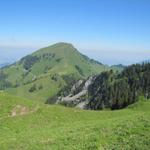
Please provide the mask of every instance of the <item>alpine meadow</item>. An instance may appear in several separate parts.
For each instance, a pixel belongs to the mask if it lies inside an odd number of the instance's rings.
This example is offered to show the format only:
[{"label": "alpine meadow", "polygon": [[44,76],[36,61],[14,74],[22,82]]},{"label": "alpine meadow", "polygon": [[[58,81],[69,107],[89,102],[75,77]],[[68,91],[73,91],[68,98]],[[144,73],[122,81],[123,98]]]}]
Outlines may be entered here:
[{"label": "alpine meadow", "polygon": [[121,0],[81,0],[72,1],[66,0],[43,0],[22,1],[14,0],[6,0],[1,2],[0,15],[0,86],[0,150],[150,150],[150,41],[150,32],[149,28],[150,24],[150,3],[146,0],[141,1]]}]

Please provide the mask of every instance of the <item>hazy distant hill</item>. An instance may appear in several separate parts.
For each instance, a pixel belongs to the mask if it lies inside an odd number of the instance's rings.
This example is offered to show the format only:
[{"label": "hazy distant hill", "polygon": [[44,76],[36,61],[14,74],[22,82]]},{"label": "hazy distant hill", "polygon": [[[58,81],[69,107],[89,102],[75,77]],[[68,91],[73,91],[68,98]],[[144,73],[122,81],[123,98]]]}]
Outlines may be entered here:
[{"label": "hazy distant hill", "polygon": [[119,64],[117,65],[113,65],[112,64],[111,69],[118,71],[122,71],[126,66],[122,65],[123,64]]},{"label": "hazy distant hill", "polygon": [[73,47],[73,45],[66,43],[58,43],[53,45],[39,50],[30,55],[26,56],[16,63],[5,68],[1,69],[0,76],[1,80],[0,85],[0,89],[4,89],[13,94],[37,100],[44,101],[49,97],[53,96],[61,89],[68,84],[70,84],[76,80],[80,78],[85,78],[92,75],[96,74],[108,69],[108,67],[83,55]]},{"label": "hazy distant hill", "polygon": [[10,63],[2,63],[1,65],[0,63],[0,68],[2,68],[6,66],[10,65]]}]

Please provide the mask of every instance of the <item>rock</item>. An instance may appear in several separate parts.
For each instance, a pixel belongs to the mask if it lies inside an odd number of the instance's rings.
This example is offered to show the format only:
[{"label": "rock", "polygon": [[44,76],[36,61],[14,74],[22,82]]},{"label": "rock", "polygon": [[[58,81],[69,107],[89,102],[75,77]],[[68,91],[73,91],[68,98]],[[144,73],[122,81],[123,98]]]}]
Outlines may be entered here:
[{"label": "rock", "polygon": [[68,106],[70,106],[77,107],[82,109],[86,109],[88,107],[86,107],[89,101],[88,94],[88,89],[91,84],[92,84],[95,79],[95,77],[91,76],[93,77],[89,77],[86,81],[80,80],[76,83],[73,86],[70,91],[70,94],[68,96],[64,97],[59,97],[56,103],[59,103],[64,104]]},{"label": "rock", "polygon": [[74,84],[71,90],[71,93],[73,93],[80,87],[83,82],[83,80],[79,80],[78,82]]}]

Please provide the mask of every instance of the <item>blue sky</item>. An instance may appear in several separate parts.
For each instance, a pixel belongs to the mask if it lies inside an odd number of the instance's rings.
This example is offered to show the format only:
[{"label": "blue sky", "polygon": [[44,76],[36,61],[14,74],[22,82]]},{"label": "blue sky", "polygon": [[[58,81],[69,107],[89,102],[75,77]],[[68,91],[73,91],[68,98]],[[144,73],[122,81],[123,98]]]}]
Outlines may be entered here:
[{"label": "blue sky", "polygon": [[15,60],[37,49],[60,41],[69,42],[75,45],[79,50],[81,52],[106,64],[115,64],[119,63],[128,64],[139,62],[143,60],[150,59],[150,0],[77,0],[14,0],[6,0],[0,2],[0,63],[10,60]]}]

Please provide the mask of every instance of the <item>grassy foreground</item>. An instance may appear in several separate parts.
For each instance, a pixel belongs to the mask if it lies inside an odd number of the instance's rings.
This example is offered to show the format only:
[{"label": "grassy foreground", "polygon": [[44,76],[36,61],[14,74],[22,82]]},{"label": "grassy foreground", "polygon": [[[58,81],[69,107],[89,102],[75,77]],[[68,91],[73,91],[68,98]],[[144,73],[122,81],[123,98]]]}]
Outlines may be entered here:
[{"label": "grassy foreground", "polygon": [[54,106],[46,105],[21,98],[12,96],[2,92],[0,92],[0,150],[105,150],[149,150],[150,146],[150,101],[146,101],[142,100],[126,109],[122,110],[114,111],[85,111],[71,108],[67,108],[60,106]]}]

